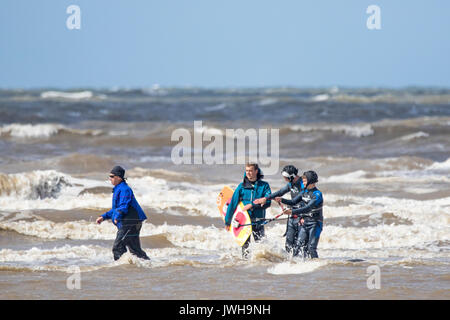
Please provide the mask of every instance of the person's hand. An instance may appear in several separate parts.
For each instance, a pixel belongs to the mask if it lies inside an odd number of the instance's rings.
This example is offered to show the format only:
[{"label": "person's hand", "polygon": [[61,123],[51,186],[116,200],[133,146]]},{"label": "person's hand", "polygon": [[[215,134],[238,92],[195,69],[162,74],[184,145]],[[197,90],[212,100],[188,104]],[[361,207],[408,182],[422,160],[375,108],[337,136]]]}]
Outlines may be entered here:
[{"label": "person's hand", "polygon": [[287,215],[291,215],[292,213],[292,209],[288,209],[283,212],[283,213]]},{"label": "person's hand", "polygon": [[230,229],[230,225],[225,225],[226,232],[227,231],[231,230]]},{"label": "person's hand", "polygon": [[99,224],[103,222],[104,221],[103,217],[99,216],[101,217],[99,217],[96,219],[96,223]]},{"label": "person's hand", "polygon": [[254,202],[252,203],[264,205],[266,203],[267,199],[264,197],[262,198],[261,198],[254,200]]},{"label": "person's hand", "polygon": [[248,204],[244,206],[242,210],[245,211],[246,211],[252,208],[252,204]]},{"label": "person's hand", "polygon": [[281,199],[283,198],[279,197],[276,197],[274,200],[279,204],[281,204]]},{"label": "person's hand", "polygon": [[300,225],[303,225],[304,224],[304,220],[302,217],[299,222]]}]

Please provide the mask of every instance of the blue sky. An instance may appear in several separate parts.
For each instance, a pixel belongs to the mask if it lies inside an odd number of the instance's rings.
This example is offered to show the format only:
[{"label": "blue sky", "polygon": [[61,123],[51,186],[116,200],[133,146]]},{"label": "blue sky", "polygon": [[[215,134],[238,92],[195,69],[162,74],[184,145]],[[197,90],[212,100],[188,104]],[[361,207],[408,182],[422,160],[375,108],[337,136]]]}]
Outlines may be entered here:
[{"label": "blue sky", "polygon": [[[289,86],[296,87],[384,87],[429,86],[450,87],[450,18],[450,1],[360,0],[327,1],[205,0],[133,0],[127,1],[107,0],[1,0],[0,8],[0,88],[148,87],[157,84],[162,86],[245,87]],[[365,11],[369,5],[378,5],[381,9],[381,30],[368,30],[365,23],[369,16]],[[74,4],[81,8],[81,30],[70,30],[66,27],[67,7]]]}]

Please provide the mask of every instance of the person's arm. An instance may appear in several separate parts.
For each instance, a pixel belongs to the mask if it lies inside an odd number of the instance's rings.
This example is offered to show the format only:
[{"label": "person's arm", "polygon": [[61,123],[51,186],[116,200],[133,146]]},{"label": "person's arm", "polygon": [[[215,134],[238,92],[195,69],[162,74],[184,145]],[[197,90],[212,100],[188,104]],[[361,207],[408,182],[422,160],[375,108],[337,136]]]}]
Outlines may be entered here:
[{"label": "person's arm", "polygon": [[291,210],[293,215],[297,215],[303,217],[308,217],[306,216],[312,217],[312,210],[314,206],[319,204],[322,200],[322,196],[320,192],[314,192],[312,195],[311,200],[303,207]]},{"label": "person's arm", "polygon": [[252,203],[252,208],[260,208],[264,210],[265,209],[269,208],[271,205],[271,201],[269,198],[271,195],[271,190],[269,184],[266,184],[263,192],[264,196],[265,199],[266,197],[266,202],[263,204],[258,204]]},{"label": "person's arm", "polygon": [[[262,205],[259,207],[261,207],[266,204],[266,202],[282,196],[287,193],[290,189],[288,184],[279,190],[273,193],[270,192],[263,197],[258,199],[255,199],[253,203],[255,204]],[[266,206],[269,207],[270,205]],[[269,189],[270,191],[270,186]]]},{"label": "person's arm", "polygon": [[131,189],[127,188],[123,189],[122,189],[118,195],[118,203],[114,213],[113,214],[114,218],[118,221],[123,219],[124,215],[128,214],[128,209],[132,200],[132,196],[133,196]]},{"label": "person's arm", "polygon": [[[266,196],[265,197],[267,201],[272,200],[277,197],[281,197],[288,192],[289,192],[290,188],[289,189],[289,184],[288,184],[284,186],[284,187],[277,191],[273,193],[270,193]],[[270,191],[270,186],[269,189]]]},{"label": "person's arm", "polygon": [[96,223],[99,224],[101,224],[104,220],[111,219],[113,211],[112,209],[107,212],[101,215],[96,219]]},{"label": "person's arm", "polygon": [[293,206],[301,201],[302,197],[302,193],[299,193],[298,195],[291,200],[286,199],[282,198],[281,201],[284,204],[291,206]]},{"label": "person's arm", "polygon": [[107,220],[112,218],[113,211],[112,209],[101,215],[102,219],[103,217],[103,220]]},{"label": "person's arm", "polygon": [[132,200],[132,196],[133,196],[131,189],[127,188],[120,191],[119,197],[119,201],[117,206],[115,210],[120,213],[122,214],[126,214],[128,213],[128,209]]},{"label": "person's arm", "polygon": [[239,185],[237,189],[234,192],[229,205],[228,204],[227,212],[225,218],[225,225],[227,226],[231,225],[231,220],[236,208],[240,201],[240,195],[241,185]]}]

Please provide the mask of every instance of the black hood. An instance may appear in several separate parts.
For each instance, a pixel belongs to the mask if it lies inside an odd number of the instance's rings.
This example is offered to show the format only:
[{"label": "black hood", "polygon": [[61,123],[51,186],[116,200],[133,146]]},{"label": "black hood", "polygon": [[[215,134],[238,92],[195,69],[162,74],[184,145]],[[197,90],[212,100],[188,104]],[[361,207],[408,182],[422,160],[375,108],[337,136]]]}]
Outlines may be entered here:
[{"label": "black hood", "polygon": [[[245,173],[244,172],[243,187],[246,188],[253,188],[253,186],[249,179],[247,177]],[[256,181],[258,181],[265,177],[264,176],[262,171],[259,167],[257,173],[257,177]]]}]

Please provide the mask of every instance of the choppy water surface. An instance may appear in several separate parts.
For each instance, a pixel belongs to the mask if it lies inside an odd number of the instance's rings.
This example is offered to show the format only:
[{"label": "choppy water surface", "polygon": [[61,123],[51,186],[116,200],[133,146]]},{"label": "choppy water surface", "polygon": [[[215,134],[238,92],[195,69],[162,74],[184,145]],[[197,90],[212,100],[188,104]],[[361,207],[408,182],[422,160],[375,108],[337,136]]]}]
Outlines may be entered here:
[{"label": "choppy water surface", "polygon": [[[175,299],[310,299],[449,298],[450,196],[450,91],[443,89],[299,89],[281,88],[221,90],[152,88],[143,90],[82,90],[66,92],[47,90],[0,90],[0,297],[4,299],[92,299],[96,298]],[[320,259],[316,261],[289,259],[284,252],[284,221],[268,224],[263,242],[252,246],[253,254],[249,262],[240,259],[240,250],[225,231],[216,207],[216,196],[224,185],[237,186],[244,173],[242,165],[174,165],[170,154],[176,143],[170,140],[174,129],[185,128],[194,134],[194,120],[202,121],[203,131],[226,138],[226,129],[280,129],[280,167],[293,163],[302,171],[313,169],[319,173],[319,188],[324,192],[324,228],[319,244]],[[128,181],[148,216],[141,233],[143,247],[152,260],[149,264],[126,253],[117,263],[113,261],[111,249],[117,229],[110,223],[94,224],[96,217],[111,207],[111,187],[106,176],[115,163],[127,168]],[[82,289],[68,291],[66,283],[71,265],[81,268]],[[367,268],[374,265],[380,267],[381,289],[369,290]],[[265,176],[275,191],[283,185],[279,172]],[[266,215],[274,217],[280,210],[275,203]]]}]

